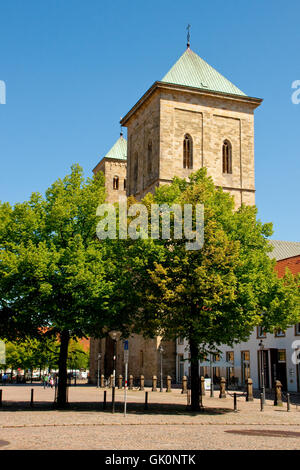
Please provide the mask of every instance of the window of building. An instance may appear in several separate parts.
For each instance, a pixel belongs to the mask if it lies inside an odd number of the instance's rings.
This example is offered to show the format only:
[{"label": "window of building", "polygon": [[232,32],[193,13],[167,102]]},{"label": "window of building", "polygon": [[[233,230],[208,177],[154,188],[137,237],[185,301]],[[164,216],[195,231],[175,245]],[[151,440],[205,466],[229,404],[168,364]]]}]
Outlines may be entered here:
[{"label": "window of building", "polygon": [[113,188],[114,190],[118,190],[119,188],[119,178],[118,176],[114,176],[113,181]]},{"label": "window of building", "polygon": [[184,338],[181,336],[179,336],[178,341],[178,345],[183,345],[184,343]]},{"label": "window of building", "polygon": [[259,326],[261,327],[257,327],[257,338],[264,338],[266,337],[266,333],[263,327]]},{"label": "window of building", "polygon": [[300,336],[300,323],[297,323],[295,326],[295,335]]},{"label": "window of building", "polygon": [[227,140],[225,140],[223,144],[222,151],[223,172],[223,173],[228,174],[232,174],[232,148],[231,143]]},{"label": "window of building", "polygon": [[285,337],[285,331],[281,330],[282,329],[277,329],[275,332],[275,337]]},{"label": "window of building", "polygon": [[124,179],[123,189],[126,190],[126,179]]},{"label": "window of building", "polygon": [[226,361],[229,362],[234,363],[234,351],[227,351],[226,354]]},{"label": "window of building", "polygon": [[247,379],[250,378],[250,352],[248,351],[242,351],[241,354],[241,362],[242,368],[241,366],[242,372],[242,383],[245,384]]},{"label": "window of building", "polygon": [[286,361],[286,350],[284,349],[280,350],[279,348],[278,353],[278,363],[285,363]]},{"label": "window of building", "polygon": [[234,386],[235,382],[234,379],[235,379],[234,360],[234,351],[227,351],[226,354],[226,362],[231,363],[232,365],[232,367],[227,365],[226,370],[226,375],[227,383],[229,384],[233,384]]},{"label": "window of building", "polygon": [[187,133],[184,138],[183,145],[183,168],[193,169],[193,142],[191,136]]}]

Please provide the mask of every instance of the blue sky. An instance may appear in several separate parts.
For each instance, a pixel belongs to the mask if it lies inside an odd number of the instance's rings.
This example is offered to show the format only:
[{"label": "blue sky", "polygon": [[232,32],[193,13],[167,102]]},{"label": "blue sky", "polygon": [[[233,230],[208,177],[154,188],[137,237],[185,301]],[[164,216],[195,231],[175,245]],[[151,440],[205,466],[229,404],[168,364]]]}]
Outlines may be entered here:
[{"label": "blue sky", "polygon": [[13,203],[27,199],[32,191],[43,191],[56,179],[67,174],[72,163],[77,162],[83,166],[86,177],[119,136],[119,118],[124,115],[155,80],[160,80],[184,51],[186,46],[186,24],[191,23],[191,48],[248,95],[264,98],[264,102],[255,114],[256,198],[260,219],[274,222],[274,238],[300,242],[299,194],[300,178],[300,105],[291,104],[292,82],[300,79],[300,4],[298,0],[283,1],[271,0],[182,1],[176,0],[115,2],[103,2],[99,0],[15,0],[8,2],[0,0],[0,80],[5,81],[7,89],[7,103],[0,106],[0,136],[1,182],[0,200]]}]

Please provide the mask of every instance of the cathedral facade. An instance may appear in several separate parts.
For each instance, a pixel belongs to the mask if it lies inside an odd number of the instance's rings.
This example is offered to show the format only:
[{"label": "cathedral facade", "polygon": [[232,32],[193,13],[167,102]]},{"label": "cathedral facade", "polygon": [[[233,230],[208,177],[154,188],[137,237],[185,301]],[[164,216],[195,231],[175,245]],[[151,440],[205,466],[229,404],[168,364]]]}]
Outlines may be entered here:
[{"label": "cathedral facade", "polygon": [[[216,185],[231,193],[234,197],[236,209],[242,204],[251,205],[255,204],[254,137],[254,111],[260,104],[262,99],[249,97],[196,54],[188,47],[183,54],[161,81],[156,81],[129,111],[121,121],[121,125],[127,128],[127,143],[122,135],[108,153],[98,164],[93,171],[103,171],[106,178],[107,200],[114,203],[123,195],[132,195],[139,199],[159,186],[170,183],[174,176],[188,179],[191,173],[202,167],[206,167],[208,175],[212,177]],[[140,336],[134,335],[129,341],[129,373],[135,376],[144,375],[146,384],[154,374],[159,376],[160,364],[159,348],[162,338],[147,340]],[[112,369],[113,345],[109,339],[95,340],[91,339],[90,377],[92,382],[96,381],[98,362],[102,373],[108,376]],[[175,342],[163,342],[163,365],[164,375],[176,376],[176,351]],[[120,341],[117,352],[117,374],[123,374],[122,345]]]}]

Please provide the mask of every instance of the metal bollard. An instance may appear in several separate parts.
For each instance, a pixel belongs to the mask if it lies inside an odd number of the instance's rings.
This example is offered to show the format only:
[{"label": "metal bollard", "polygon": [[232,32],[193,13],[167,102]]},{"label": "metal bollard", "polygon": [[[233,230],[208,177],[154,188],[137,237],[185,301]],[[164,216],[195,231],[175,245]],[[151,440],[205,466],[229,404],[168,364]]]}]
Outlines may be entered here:
[{"label": "metal bollard", "polygon": [[188,408],[191,404],[191,391],[189,388],[187,391],[187,406]]},{"label": "metal bollard", "polygon": [[106,408],[107,395],[107,391],[105,389],[103,399],[103,410],[107,409]]},{"label": "metal bollard", "polygon": [[234,412],[235,412],[239,411],[237,409],[237,395],[238,394],[234,393]]},{"label": "metal bollard", "polygon": [[31,389],[31,397],[30,406],[33,407],[34,405],[34,389]]},{"label": "metal bollard", "polygon": [[112,389],[112,413],[115,413],[115,386],[113,386]]},{"label": "metal bollard", "polygon": [[145,394],[145,402],[144,409],[147,410],[148,408],[148,391],[146,391]]},{"label": "metal bollard", "polygon": [[264,396],[262,392],[260,395],[260,403],[261,407],[260,411],[264,411]]},{"label": "metal bollard", "polygon": [[287,412],[291,411],[290,410],[290,395],[291,394],[287,393]]}]

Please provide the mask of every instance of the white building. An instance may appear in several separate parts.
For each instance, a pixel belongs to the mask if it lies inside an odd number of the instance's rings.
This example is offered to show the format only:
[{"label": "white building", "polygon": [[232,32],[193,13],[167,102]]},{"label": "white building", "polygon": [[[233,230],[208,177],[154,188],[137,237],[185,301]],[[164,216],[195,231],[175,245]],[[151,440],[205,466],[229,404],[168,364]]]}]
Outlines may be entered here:
[{"label": "white building", "polygon": [[[278,331],[273,334],[265,334],[261,327],[255,328],[247,342],[242,342],[232,347],[225,345],[219,347],[221,354],[209,359],[213,362],[199,363],[200,374],[207,377],[213,375],[216,382],[221,375],[226,378],[228,383],[243,385],[248,377],[252,377],[254,389],[262,388],[262,369],[264,373],[264,380],[266,389],[272,389],[275,380],[280,380],[285,391],[300,392],[300,323],[284,331]],[[288,266],[293,273],[300,272],[300,242],[293,242],[271,241],[274,250],[270,255],[277,260],[277,269],[280,276],[284,271]],[[176,345],[177,357],[176,371],[177,375],[177,382],[181,382],[183,375],[190,376],[189,352],[186,340],[179,338]]]}]

